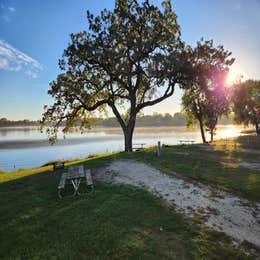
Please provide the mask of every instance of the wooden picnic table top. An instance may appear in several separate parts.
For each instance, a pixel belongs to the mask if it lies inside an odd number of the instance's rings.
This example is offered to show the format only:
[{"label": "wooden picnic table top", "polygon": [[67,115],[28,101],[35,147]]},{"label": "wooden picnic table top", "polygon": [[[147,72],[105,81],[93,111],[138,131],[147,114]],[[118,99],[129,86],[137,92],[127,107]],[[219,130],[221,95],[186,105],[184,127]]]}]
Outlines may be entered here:
[{"label": "wooden picnic table top", "polygon": [[82,165],[75,165],[73,166],[69,166],[68,168],[68,172],[64,173],[65,175],[66,173],[66,179],[72,179],[81,178],[85,177],[84,166]]},{"label": "wooden picnic table top", "polygon": [[196,141],[194,140],[178,140],[182,143],[194,143]]},{"label": "wooden picnic table top", "polygon": [[144,145],[145,147],[146,143],[133,143],[133,150],[137,150],[136,151],[144,149]]},{"label": "wooden picnic table top", "polygon": [[84,173],[80,172],[75,172],[71,173],[67,172],[68,173],[62,173],[66,175],[66,179],[71,179],[84,178],[85,177],[85,173],[83,172]]}]

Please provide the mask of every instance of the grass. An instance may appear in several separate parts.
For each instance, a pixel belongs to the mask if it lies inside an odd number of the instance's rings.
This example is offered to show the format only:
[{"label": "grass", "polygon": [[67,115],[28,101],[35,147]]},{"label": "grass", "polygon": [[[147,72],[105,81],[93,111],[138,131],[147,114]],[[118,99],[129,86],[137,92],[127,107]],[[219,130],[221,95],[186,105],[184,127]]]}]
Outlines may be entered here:
[{"label": "grass", "polygon": [[[16,171],[10,172],[8,172],[0,171],[0,183],[18,179],[23,177],[32,175],[45,172],[52,172],[53,166],[53,162],[49,162],[40,167],[36,168],[22,169]],[[92,168],[102,166],[108,163],[112,160],[113,160],[116,155],[117,157],[117,154],[100,154],[95,156],[91,156],[85,159],[74,159],[66,161],[65,162],[65,167],[71,165],[75,164],[84,163],[86,164],[86,168]]]},{"label": "grass", "polygon": [[[254,259],[257,251],[250,258],[243,253],[241,248],[236,249],[231,246],[231,240],[224,235],[220,233],[200,228],[185,219],[162,201],[144,190],[124,185],[96,184],[95,193],[89,196],[83,196],[70,199],[58,200],[56,190],[59,177],[59,172],[47,171],[5,182],[0,184],[1,223],[0,230],[0,259],[132,259],[221,259]],[[112,158],[99,158],[92,162],[92,165],[101,165]]]},{"label": "grass", "polygon": [[221,146],[224,148],[230,149],[232,150],[237,147],[237,148],[248,149],[255,149],[259,150],[260,148],[260,137],[256,135],[249,134],[247,135],[240,136],[237,138],[228,140],[224,139],[222,139],[218,140],[213,143],[216,146]]},{"label": "grass", "polygon": [[[260,249],[255,249],[250,243],[244,243],[238,248],[234,248],[230,239],[222,233],[199,227],[193,222],[184,218],[161,200],[144,190],[125,185],[96,184],[94,193],[90,195],[60,200],[57,196],[57,186],[60,176],[60,171],[52,171],[49,165],[34,169],[22,170],[11,173],[0,173],[0,259],[256,259],[260,254]],[[223,162],[246,160],[255,161],[255,153],[246,153],[236,149],[223,149],[221,144],[216,144],[207,150],[193,146],[179,146],[163,148],[161,157],[157,159],[154,148],[130,154],[122,153],[96,156],[79,161],[70,161],[65,164],[84,163],[87,168],[94,168],[102,166],[116,159],[123,158],[138,159],[149,163],[169,174],[177,172],[178,176],[220,187],[245,197],[253,201],[260,201],[259,193],[260,189],[259,180],[260,172],[230,165]],[[245,255],[244,250],[251,254]]]}]

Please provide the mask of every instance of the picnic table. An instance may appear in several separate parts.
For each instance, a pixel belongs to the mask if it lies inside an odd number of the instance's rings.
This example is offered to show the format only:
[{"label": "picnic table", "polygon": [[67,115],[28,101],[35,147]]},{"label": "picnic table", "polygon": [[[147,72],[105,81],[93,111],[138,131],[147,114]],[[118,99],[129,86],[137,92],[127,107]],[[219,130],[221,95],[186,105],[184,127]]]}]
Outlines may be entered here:
[{"label": "picnic table", "polygon": [[145,145],[147,144],[145,143],[134,143],[133,146],[133,150],[139,151],[137,150],[143,150]]},{"label": "picnic table", "polygon": [[195,141],[193,140],[180,140],[180,144],[194,144]]},{"label": "picnic table", "polygon": [[[93,182],[90,170],[85,170],[83,165],[77,165],[73,166],[68,166],[68,171],[62,173],[58,187],[58,196],[61,198],[65,197],[64,193],[66,185],[66,182],[70,184],[72,184],[74,190],[72,194],[70,195],[65,196],[68,197],[75,197],[73,196],[89,193],[94,190],[93,189]],[[81,182],[86,184],[86,190],[84,193],[79,191],[80,186]]]}]

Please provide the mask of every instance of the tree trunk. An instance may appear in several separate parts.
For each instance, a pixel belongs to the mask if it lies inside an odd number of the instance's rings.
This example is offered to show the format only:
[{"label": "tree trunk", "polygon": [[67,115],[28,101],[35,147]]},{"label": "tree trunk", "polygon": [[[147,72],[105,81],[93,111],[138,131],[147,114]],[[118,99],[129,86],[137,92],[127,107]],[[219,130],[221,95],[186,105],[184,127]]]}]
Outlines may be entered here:
[{"label": "tree trunk", "polygon": [[253,108],[251,108],[252,116],[253,116],[251,121],[254,126],[255,124],[256,134],[259,135],[260,135],[259,119],[258,118],[256,110]]},{"label": "tree trunk", "polygon": [[124,129],[125,146],[125,151],[128,152],[132,152],[132,141],[134,130],[136,118],[135,114],[134,116],[133,114],[130,118],[128,125],[127,124],[125,131]]},{"label": "tree trunk", "polygon": [[214,133],[214,129],[210,129],[211,142],[213,142]]},{"label": "tree trunk", "polygon": [[110,102],[109,105],[112,109],[112,110],[116,117],[123,131],[125,142],[125,151],[128,152],[132,152],[132,139],[135,125],[136,117],[137,112],[132,109],[130,117],[128,124],[125,123],[115,105],[114,102]]},{"label": "tree trunk", "polygon": [[255,124],[256,132],[257,133],[255,134],[260,135],[260,128],[258,122]]},{"label": "tree trunk", "polygon": [[203,123],[201,118],[198,118],[199,123],[200,127],[201,135],[203,143],[208,143],[206,141],[205,134],[203,126]]},{"label": "tree trunk", "polygon": [[125,146],[125,151],[128,152],[132,152],[132,138],[133,134],[127,130],[124,132]]}]

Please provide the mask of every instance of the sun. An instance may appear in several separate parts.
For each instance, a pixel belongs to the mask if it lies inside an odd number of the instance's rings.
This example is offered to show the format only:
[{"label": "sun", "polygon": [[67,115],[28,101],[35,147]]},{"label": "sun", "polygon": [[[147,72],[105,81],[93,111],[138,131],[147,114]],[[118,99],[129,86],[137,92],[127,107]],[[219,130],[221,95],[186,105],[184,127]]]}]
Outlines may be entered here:
[{"label": "sun", "polygon": [[238,81],[239,79],[239,74],[236,72],[232,70],[231,69],[228,73],[226,80],[227,85],[232,85]]}]

